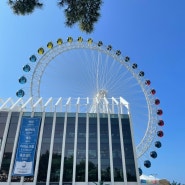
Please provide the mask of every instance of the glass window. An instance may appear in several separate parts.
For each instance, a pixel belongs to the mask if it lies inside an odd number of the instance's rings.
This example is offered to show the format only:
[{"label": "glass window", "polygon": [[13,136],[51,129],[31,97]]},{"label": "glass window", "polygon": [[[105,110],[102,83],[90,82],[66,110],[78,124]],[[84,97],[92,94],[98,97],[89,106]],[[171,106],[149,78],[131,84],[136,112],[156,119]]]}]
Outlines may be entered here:
[{"label": "glass window", "polygon": [[8,112],[0,112],[0,129],[1,127],[0,132],[0,148],[1,150],[1,145],[4,132],[4,129],[5,127],[8,114]]},{"label": "glass window", "polygon": [[100,148],[101,164],[101,180],[107,182],[105,181],[110,181],[110,163],[109,146],[108,125],[108,118],[100,118]]},{"label": "glass window", "polygon": [[67,120],[67,126],[66,135],[65,152],[64,163],[63,182],[72,182],[73,170],[73,164],[74,148],[74,144],[75,128],[75,117],[68,117]]},{"label": "glass window", "polygon": [[77,153],[76,170],[76,181],[79,182],[85,182],[85,167],[86,151],[86,117],[79,117],[78,120],[78,128],[77,145]]},{"label": "glass window", "polygon": [[113,161],[113,165],[114,177],[114,181],[116,182],[120,181],[123,182],[124,178],[123,177],[123,172],[122,159],[121,148],[120,137],[119,122],[118,118],[111,118],[111,129],[112,141],[112,145]]},{"label": "glass window", "polygon": [[[2,162],[0,173],[0,181],[2,182],[6,182],[8,177],[9,170],[12,154],[12,152],[14,144],[15,136],[17,128],[18,121],[19,117],[19,113],[15,112],[13,112],[11,116],[9,128],[8,132],[7,139],[6,143],[3,157]],[[19,178],[18,180],[20,180]],[[2,113],[1,114],[2,116]],[[12,180],[13,182],[13,179]]]},{"label": "glass window", "polygon": [[121,120],[122,124],[123,140],[124,144],[125,156],[126,167],[127,175],[127,181],[130,182],[134,182],[138,181],[136,179],[136,174],[135,165],[133,149],[132,140],[131,136],[130,123],[129,118],[122,118]]},{"label": "glass window", "polygon": [[64,121],[64,117],[57,117],[56,120],[55,132],[53,148],[52,162],[51,167],[50,182],[59,182],[60,177],[60,173],[61,157],[62,147],[63,135]]},{"label": "glass window", "polygon": [[[91,114],[89,115],[93,117],[91,117],[89,119],[89,154],[88,171],[88,181],[90,182],[94,182],[98,181],[98,164],[97,166],[98,162],[97,149],[97,117],[95,117],[94,118]],[[95,116],[97,115],[95,113],[95,115],[93,114]]]},{"label": "glass window", "polygon": [[39,163],[39,167],[37,181],[40,182],[46,182],[47,174],[48,165],[49,153],[50,147],[51,133],[52,129],[53,117],[47,117],[47,115],[46,115],[44,123],[44,127],[42,141],[41,150],[41,154]]}]

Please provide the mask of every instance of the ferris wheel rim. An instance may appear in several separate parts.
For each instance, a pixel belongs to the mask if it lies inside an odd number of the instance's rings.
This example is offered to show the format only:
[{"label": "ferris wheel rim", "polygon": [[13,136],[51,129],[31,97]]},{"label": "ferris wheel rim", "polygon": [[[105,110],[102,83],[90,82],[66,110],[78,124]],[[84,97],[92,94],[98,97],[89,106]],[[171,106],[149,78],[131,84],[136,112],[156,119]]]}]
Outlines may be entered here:
[{"label": "ferris wheel rim", "polygon": [[[38,97],[40,97],[40,86],[41,80],[45,70],[50,62],[56,57],[62,53],[74,49],[81,49],[83,48],[88,49],[99,50],[98,51],[110,56],[125,67],[133,76],[137,81],[141,88],[144,95],[145,96],[148,109],[148,119],[147,128],[145,134],[140,142],[136,147],[136,152],[137,158],[140,158],[150,147],[152,143],[156,136],[156,133],[157,127],[155,127],[155,122],[159,119],[156,113],[157,109],[152,107],[152,102],[154,98],[149,95],[149,88],[145,85],[144,84],[145,79],[137,74],[136,73],[128,61],[126,63],[125,59],[126,60],[121,54],[120,50],[113,50],[112,47],[109,51],[108,48],[111,45],[105,46],[100,40],[98,43],[94,43],[92,40],[88,41],[84,41],[80,42],[71,40],[73,41],[68,41],[61,44],[59,44],[51,48],[44,53],[43,52],[41,57],[38,61],[31,76],[30,89],[31,98],[32,97],[34,97],[36,92],[38,93]],[[37,82],[38,89],[34,90],[35,86],[34,80],[38,81]]]}]

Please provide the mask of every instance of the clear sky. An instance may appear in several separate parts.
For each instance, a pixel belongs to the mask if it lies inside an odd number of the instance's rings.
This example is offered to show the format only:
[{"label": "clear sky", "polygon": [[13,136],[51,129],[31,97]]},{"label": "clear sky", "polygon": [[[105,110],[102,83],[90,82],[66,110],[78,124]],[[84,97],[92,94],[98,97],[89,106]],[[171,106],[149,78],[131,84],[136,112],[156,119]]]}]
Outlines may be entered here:
[{"label": "clear sky", "polygon": [[164,112],[163,118],[165,122],[164,133],[164,137],[162,140],[163,147],[159,150],[159,156],[152,164],[152,168],[142,170],[146,175],[157,174],[156,177],[169,179],[170,181],[174,180],[181,183],[185,183],[185,121],[184,123],[185,87],[184,77],[185,59],[185,0],[180,0],[176,1],[170,0],[125,0],[105,1],[101,10],[101,17],[99,21],[95,26],[94,32],[89,35],[82,33],[76,26],[71,29],[65,27],[64,22],[63,10],[56,7],[56,1],[46,1],[42,10],[37,10],[31,15],[23,17],[13,15],[5,0],[1,0],[0,3],[0,98],[15,97],[15,93],[20,87],[18,83],[18,79],[22,74],[22,66],[27,63],[29,56],[37,51],[40,46],[46,46],[48,41],[55,41],[60,37],[65,39],[69,36],[76,38],[79,36],[86,38],[92,37],[96,41],[101,40],[105,43],[110,44],[132,58],[132,60],[137,62],[141,69],[143,69],[152,82],[153,87],[157,90],[157,96],[161,101],[161,106]]}]

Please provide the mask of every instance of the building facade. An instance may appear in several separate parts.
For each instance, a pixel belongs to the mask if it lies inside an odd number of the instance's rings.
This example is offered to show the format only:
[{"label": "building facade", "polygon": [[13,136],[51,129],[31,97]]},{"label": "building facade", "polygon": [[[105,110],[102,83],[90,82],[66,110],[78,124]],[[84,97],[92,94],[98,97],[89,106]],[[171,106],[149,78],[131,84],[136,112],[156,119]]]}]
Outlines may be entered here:
[{"label": "building facade", "polygon": [[[78,106],[76,111],[72,110],[58,111],[56,108],[57,102],[53,111],[47,111],[43,109],[40,111],[35,111],[36,106],[32,105],[32,111],[25,111],[24,105],[15,109],[15,104],[8,110],[2,104],[0,111],[0,139],[1,143],[0,158],[0,184],[18,184],[43,185],[47,184],[62,185],[76,185],[101,184],[112,185],[131,184],[135,185],[140,183],[139,179],[133,136],[132,126],[128,112],[122,112],[121,106],[124,106],[123,102],[118,105],[120,112],[111,111],[108,109],[104,112],[94,111],[96,112],[80,112]],[[25,169],[27,157],[29,152],[21,153],[23,151],[33,151],[33,174],[18,175],[15,173],[16,163],[20,156],[24,159],[21,168]],[[39,119],[40,121],[32,128],[23,125],[25,119]],[[29,144],[32,134],[31,130],[35,132],[36,125],[38,128],[38,132],[37,136],[33,135],[36,142],[34,151],[28,147],[34,145]],[[21,133],[26,134],[25,139],[21,140]],[[36,101],[35,105],[38,105]]]}]

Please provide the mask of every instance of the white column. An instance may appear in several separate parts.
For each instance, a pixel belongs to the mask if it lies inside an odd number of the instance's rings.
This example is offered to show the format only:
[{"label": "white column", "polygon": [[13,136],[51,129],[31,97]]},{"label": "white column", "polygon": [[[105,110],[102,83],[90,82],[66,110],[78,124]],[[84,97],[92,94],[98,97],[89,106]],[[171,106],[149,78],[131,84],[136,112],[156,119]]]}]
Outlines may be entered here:
[{"label": "white column", "polygon": [[75,120],[75,131],[74,146],[74,153],[73,157],[74,155],[73,160],[73,171],[72,184],[75,185],[76,170],[76,163],[77,149],[77,142],[78,128],[78,118],[79,104],[79,100],[78,98],[77,108]]},{"label": "white column", "polygon": [[54,141],[55,132],[56,122],[56,110],[59,103],[61,102],[62,98],[59,98],[54,107],[54,114],[52,126],[51,139],[50,147],[49,156],[48,166],[47,173],[46,185],[49,185],[50,181],[51,168],[52,162],[53,151]]},{"label": "white column", "polygon": [[51,139],[50,147],[49,156],[48,166],[47,173],[46,185],[49,185],[50,179],[51,166],[52,162],[53,151],[54,139],[55,132],[56,122],[56,106],[55,108],[53,120],[52,126]]},{"label": "white column", "polygon": [[89,115],[87,111],[86,116],[86,159],[85,174],[85,179],[86,185],[88,184],[88,170],[89,156]]},{"label": "white column", "polygon": [[[63,138],[62,145],[61,160],[60,175],[59,185],[62,185],[63,179],[63,173],[64,161],[65,149],[66,137],[67,123],[67,113],[68,109],[67,108],[69,107],[66,107],[66,109],[64,121],[64,125]],[[68,106],[67,104],[66,106]]]},{"label": "white column", "polygon": [[97,110],[97,137],[98,151],[98,181],[101,181],[101,160],[100,145],[100,120],[99,113]]},{"label": "white column", "polygon": [[40,128],[40,132],[39,137],[37,148],[36,161],[34,175],[34,179],[33,184],[36,185],[38,173],[39,168],[40,156],[41,150],[42,140],[44,127],[45,117],[45,108],[42,114],[42,120]]},{"label": "white column", "polygon": [[111,125],[111,121],[110,114],[108,111],[108,128],[109,142],[109,146],[110,160],[110,165],[111,179],[111,184],[113,185],[114,183],[114,175],[113,164],[113,160],[112,145],[112,140]]},{"label": "white column", "polygon": [[11,181],[11,177],[14,163],[14,161],[16,152],[17,146],[19,135],[21,125],[21,121],[23,113],[22,110],[19,115],[19,118],[16,132],[14,144],[12,154],[10,166],[9,171],[7,183],[8,182],[9,185]]}]

